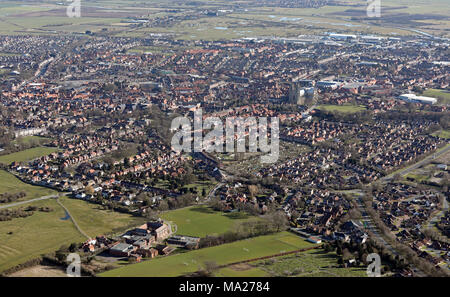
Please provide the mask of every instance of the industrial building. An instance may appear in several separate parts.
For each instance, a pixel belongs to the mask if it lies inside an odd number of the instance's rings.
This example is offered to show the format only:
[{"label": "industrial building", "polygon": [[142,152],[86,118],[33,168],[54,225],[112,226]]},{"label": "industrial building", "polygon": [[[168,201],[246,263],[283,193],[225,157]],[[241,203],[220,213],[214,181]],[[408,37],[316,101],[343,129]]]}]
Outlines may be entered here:
[{"label": "industrial building", "polygon": [[437,99],[435,98],[422,96],[418,96],[414,94],[403,94],[398,97],[398,99],[408,102],[411,102],[425,104],[433,104],[437,103]]},{"label": "industrial building", "polygon": [[348,41],[354,39],[358,38],[357,37],[356,35],[348,34],[342,34],[333,33],[329,34],[329,36],[331,39],[344,41]]}]

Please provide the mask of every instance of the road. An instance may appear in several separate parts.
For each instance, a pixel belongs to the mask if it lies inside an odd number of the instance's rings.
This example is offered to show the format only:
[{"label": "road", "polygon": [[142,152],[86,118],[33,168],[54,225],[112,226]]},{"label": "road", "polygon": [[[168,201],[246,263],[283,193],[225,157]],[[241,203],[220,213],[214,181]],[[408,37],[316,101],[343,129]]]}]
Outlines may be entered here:
[{"label": "road", "polygon": [[0,209],[5,209],[21,205],[26,204],[37,201],[45,200],[54,198],[54,199],[58,198],[58,195],[47,195],[49,196],[44,196],[37,198],[24,201],[13,203],[1,206],[0,205]]},{"label": "road", "polygon": [[425,228],[426,229],[431,229],[438,223],[440,219],[449,209],[449,204],[446,198],[444,197],[442,210],[433,216],[433,218],[431,218]]},{"label": "road", "polygon": [[[398,252],[393,248],[391,244],[387,242],[379,232],[377,227],[367,212],[363,201],[364,193],[360,190],[345,191],[347,192],[356,194],[359,197],[357,202],[358,208],[362,215],[361,221],[364,225],[364,228],[372,232],[377,239],[388,249],[394,254],[398,256]],[[450,150],[450,146],[448,143],[447,146],[439,151],[408,167],[399,171],[389,175],[381,179],[382,182],[387,182],[393,178],[393,176],[399,174],[403,176],[415,170],[437,158],[446,153]],[[443,207],[443,210],[434,216],[429,222],[427,227],[432,226],[443,214],[447,210],[449,206],[447,201],[445,199]],[[417,276],[426,276],[423,272],[415,268],[415,272]]]},{"label": "road", "polygon": [[393,173],[382,178],[381,177],[381,181],[388,181],[392,179],[395,175],[399,174],[403,176],[419,168],[424,165],[425,165],[433,160],[450,151],[450,144],[447,144],[444,148],[437,152],[410,166],[397,172]]},{"label": "road", "polygon": [[20,89],[25,85],[32,82],[33,81],[45,74],[49,65],[55,59],[52,57],[40,63],[37,70],[34,75],[34,76],[28,79],[26,79],[22,82],[19,84],[18,89]]},{"label": "road", "polygon": [[218,183],[209,193],[206,200],[209,201],[214,197],[215,193],[216,192],[218,188],[222,187],[225,184],[223,183]]},{"label": "road", "polygon": [[386,241],[380,233],[377,227],[370,216],[367,212],[365,208],[365,205],[363,201],[364,193],[360,190],[351,190],[345,192],[349,193],[353,193],[357,195],[358,197],[357,203],[358,209],[361,213],[362,217],[361,221],[363,224],[364,229],[365,229],[373,233],[378,240],[389,250],[395,255],[398,255],[398,252],[393,248],[391,244]]},{"label": "road", "polygon": [[[445,154],[450,151],[450,144],[447,144],[446,146],[437,152],[410,166],[397,172],[391,174],[380,179],[383,183],[391,180],[394,176],[398,174],[403,176],[427,164],[433,160]],[[426,226],[422,226],[422,228],[429,229],[433,228],[433,227],[449,208],[449,202],[444,198],[442,210],[436,214],[433,218],[430,219]],[[416,197],[411,197],[414,198]]]},{"label": "road", "polygon": [[[427,229],[433,229],[445,213],[445,212],[449,210],[449,205],[448,200],[444,198],[442,209],[441,211],[440,211],[431,218],[427,224],[421,227],[422,230]],[[433,249],[434,248],[429,247],[425,247],[424,250],[430,254],[436,256],[440,255],[441,251]],[[441,268],[447,270],[447,273],[450,272],[450,264],[447,260],[445,265],[441,266]]]},{"label": "road", "polygon": [[[390,251],[395,255],[400,255],[391,244],[385,240],[383,236],[380,233],[377,227],[370,216],[366,211],[364,202],[363,201],[364,193],[360,190],[349,190],[351,191],[344,191],[348,193],[355,193],[358,197],[357,203],[358,209],[361,213],[362,217],[361,221],[363,224],[365,229],[371,232],[378,240],[380,242]],[[419,269],[415,266],[413,266],[413,270],[415,275],[419,277],[425,277],[426,275]]]}]

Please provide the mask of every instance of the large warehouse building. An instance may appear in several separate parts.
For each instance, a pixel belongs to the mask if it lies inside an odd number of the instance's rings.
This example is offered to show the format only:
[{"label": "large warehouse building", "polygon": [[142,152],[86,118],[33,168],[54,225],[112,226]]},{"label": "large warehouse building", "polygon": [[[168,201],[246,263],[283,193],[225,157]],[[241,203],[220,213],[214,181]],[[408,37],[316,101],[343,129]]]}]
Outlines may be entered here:
[{"label": "large warehouse building", "polygon": [[428,104],[433,104],[437,103],[437,99],[435,98],[422,96],[418,96],[414,94],[403,94],[398,97],[399,99],[404,101],[417,103]]}]

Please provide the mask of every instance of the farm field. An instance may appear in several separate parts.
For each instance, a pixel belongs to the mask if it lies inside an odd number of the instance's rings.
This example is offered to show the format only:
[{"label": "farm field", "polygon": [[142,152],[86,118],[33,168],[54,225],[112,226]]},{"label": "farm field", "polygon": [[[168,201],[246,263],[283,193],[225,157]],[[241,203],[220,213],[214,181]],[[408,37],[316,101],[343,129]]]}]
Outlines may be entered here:
[{"label": "farm field", "polygon": [[82,230],[90,236],[93,237],[110,233],[115,233],[124,231],[127,229],[135,227],[148,221],[144,218],[140,217],[134,217],[130,215],[102,209],[100,205],[86,202],[81,200],[73,199],[67,197],[63,197],[58,200],[67,208]]},{"label": "farm field", "polygon": [[125,277],[129,276],[138,277],[154,277],[158,276],[163,277],[179,276],[197,271],[200,268],[208,261],[214,261],[219,265],[223,265],[236,262],[300,249],[314,246],[314,245],[289,232],[281,232],[276,234],[257,237],[209,248],[202,249],[160,258],[158,258],[108,271],[100,274],[100,276],[117,277]]},{"label": "farm field", "polygon": [[[24,218],[17,218],[10,221],[4,221],[0,222],[0,273],[4,270],[37,257],[43,254],[57,250],[63,245],[69,245],[74,242],[81,242],[87,240],[77,230],[71,220],[67,218],[65,211],[60,207],[54,199],[49,199],[44,201],[38,201],[27,204],[39,207],[49,207],[54,210],[51,212],[41,212],[37,211],[31,216]],[[66,206],[84,232],[91,236],[101,235],[116,231],[125,227],[125,226],[138,225],[139,221],[135,217],[125,214],[103,210],[99,210],[96,205],[88,203],[84,201],[71,199],[64,197],[59,199],[65,207]]]},{"label": "farm field", "polygon": [[318,109],[331,112],[354,113],[366,110],[365,109],[363,106],[347,105],[321,105],[316,108]]},{"label": "farm field", "polygon": [[26,193],[26,197],[25,197],[16,201],[20,201],[27,200],[49,195],[57,193],[55,191],[44,187],[33,186],[25,183],[20,180],[10,173],[0,169],[0,194],[7,193],[14,194],[22,191]]},{"label": "farm field", "polygon": [[3,163],[8,165],[13,162],[23,162],[32,160],[49,154],[57,151],[58,149],[57,148],[47,147],[35,147],[37,148],[33,148],[14,153],[13,153],[6,155],[0,156],[0,163]]},{"label": "farm field", "polygon": [[[313,8],[298,8],[264,7],[257,6],[257,1],[246,1],[251,5],[246,9],[235,9],[232,13],[222,16],[208,16],[202,15],[196,20],[184,20],[152,27],[137,27],[130,20],[134,18],[152,19],[159,17],[173,17],[187,15],[193,11],[199,12],[208,9],[223,9],[234,4],[240,4],[240,1],[221,1],[211,0],[173,3],[167,0],[140,2],[123,0],[115,1],[98,0],[88,3],[82,2],[80,18],[67,18],[66,13],[67,4],[55,0],[44,3],[33,2],[5,1],[0,7],[0,34],[81,34],[87,31],[130,37],[134,36],[145,37],[152,33],[164,33],[175,35],[177,39],[192,40],[198,39],[213,40],[248,37],[274,36],[279,37],[296,37],[301,34],[318,34],[331,31],[344,32],[353,32],[366,34],[405,35],[418,34],[411,31],[408,27],[416,28],[435,34],[447,34],[448,21],[443,18],[443,12],[449,9],[448,2],[440,0],[424,1],[383,1],[380,22],[363,21],[354,16],[366,16],[367,1],[363,0],[352,1],[352,6],[324,6],[319,9]],[[166,12],[170,8],[176,9],[176,11]],[[423,13],[428,15],[423,19]]]},{"label": "farm field", "polygon": [[198,237],[204,237],[207,235],[220,234],[233,229],[234,226],[239,223],[250,220],[256,220],[256,217],[252,217],[244,213],[232,213],[224,214],[220,212],[217,212],[206,206],[194,206],[165,212],[162,216],[164,220],[173,222],[178,226],[177,234]]},{"label": "farm field", "polygon": [[262,11],[259,10],[252,13],[234,13],[226,16],[216,17],[204,17],[199,20],[185,20],[169,27],[162,27],[140,28],[130,31],[123,31],[116,36],[125,36],[142,37],[151,33],[175,35],[175,39],[186,40],[220,40],[253,37],[263,37],[294,38],[306,34],[321,34],[325,31],[354,32],[365,34],[409,35],[412,33],[406,30],[376,26],[369,26],[365,24],[338,18],[328,15],[317,16],[316,14],[306,13],[302,10],[298,10],[298,13],[294,13],[293,10],[274,12],[274,10]]},{"label": "farm field", "polygon": [[76,230],[73,224],[70,220],[62,220],[65,216],[64,210],[57,204],[55,200],[52,199],[48,200],[35,202],[29,204],[38,207],[50,207],[55,211],[49,212],[41,212],[37,211],[31,216],[24,218],[17,218],[10,221],[4,221],[0,222],[0,272],[49,252],[57,250],[61,245],[76,242],[83,241],[84,237]]}]

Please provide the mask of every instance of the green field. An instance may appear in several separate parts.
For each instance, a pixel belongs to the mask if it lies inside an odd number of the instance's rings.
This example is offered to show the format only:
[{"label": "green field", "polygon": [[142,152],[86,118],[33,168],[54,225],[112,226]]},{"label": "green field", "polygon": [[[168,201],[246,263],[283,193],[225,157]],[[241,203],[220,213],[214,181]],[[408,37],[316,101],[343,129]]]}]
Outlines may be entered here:
[{"label": "green field", "polygon": [[125,231],[125,230],[142,224],[146,222],[146,219],[141,217],[134,217],[130,215],[102,209],[100,205],[85,202],[80,200],[65,197],[60,199],[61,203],[67,208],[69,209],[70,213],[77,222],[81,229],[90,236],[92,237],[107,233],[116,232],[114,233]]},{"label": "green field", "polygon": [[17,200],[19,201],[23,200],[27,200],[49,195],[57,193],[50,189],[42,187],[34,186],[24,183],[10,173],[0,169],[0,194],[7,193],[14,194],[23,191],[27,194],[23,199]]},{"label": "green field", "polygon": [[333,112],[350,113],[354,113],[366,110],[364,106],[346,105],[321,105],[316,108],[325,111]]},{"label": "green field", "polygon": [[166,212],[161,216],[164,220],[173,222],[178,226],[177,234],[190,236],[203,237],[207,235],[220,234],[233,229],[234,226],[239,223],[250,220],[256,220],[257,218],[248,215],[244,213],[230,213],[226,214],[219,212],[217,212],[205,206],[194,206]]},{"label": "green field", "polygon": [[272,235],[262,236],[209,248],[206,248],[170,256],[158,258],[142,262],[137,264],[129,265],[100,274],[100,276],[129,277],[129,276],[138,277],[151,276],[155,277],[159,276],[164,277],[179,276],[197,271],[208,261],[213,261],[220,265],[232,263],[239,261],[277,254],[278,253],[296,250],[313,246],[314,245],[289,232],[282,232]]},{"label": "green field", "polygon": [[[58,205],[54,199],[34,202],[29,204],[39,207],[47,206],[52,208],[55,211],[47,213],[36,211],[32,216],[25,218],[19,218],[8,221],[4,221],[0,222],[0,272],[4,270],[39,256],[39,255],[57,250],[62,245],[69,245],[74,242],[81,242],[86,240],[77,230],[70,219],[62,220],[66,215],[64,210]],[[60,198],[60,200],[68,209],[84,232],[91,236],[105,234],[113,231],[113,229],[120,228],[130,225],[139,225],[143,220],[124,214],[103,210],[99,210],[97,205],[87,203],[83,201],[66,198]]]},{"label": "green field", "polygon": [[249,265],[245,267],[244,265],[245,268],[226,267],[221,269],[217,272],[216,272],[215,276],[220,277],[267,277],[271,275],[259,268],[254,268]]},{"label": "green field", "polygon": [[23,144],[27,145],[36,144],[42,144],[48,141],[49,139],[49,138],[38,136],[23,136],[25,137],[20,137],[16,139],[11,143],[16,144]]},{"label": "green field", "polygon": [[439,103],[445,105],[446,105],[450,104],[450,91],[445,90],[433,89],[428,89],[422,94],[425,96],[427,96],[437,98]]},{"label": "green field", "polygon": [[435,136],[445,139],[450,139],[450,130],[441,130],[441,131],[433,133],[432,135]]},{"label": "green field", "polygon": [[205,190],[206,194],[206,195],[214,188],[217,183],[218,182],[214,182],[207,180],[205,181],[198,181],[194,183],[184,186],[184,188],[188,189],[189,191],[192,187],[193,188],[195,189],[197,194],[200,195],[202,194],[203,189]]},{"label": "green field", "polygon": [[414,180],[416,182],[420,183],[428,180],[429,179],[427,175],[417,174],[410,173],[406,175],[405,178],[408,178]]},{"label": "green field", "polygon": [[[25,218],[19,218],[8,221],[0,222],[0,272],[31,259],[35,258],[42,254],[57,250],[61,245],[84,240],[84,237],[78,233],[70,220],[63,221],[59,218],[65,217],[65,213],[61,207],[53,200],[39,201],[31,204],[38,207],[46,206],[51,208],[55,211],[47,213],[37,211],[32,216]],[[7,233],[14,232],[11,234]]]},{"label": "green field", "polygon": [[32,160],[49,154],[57,151],[57,148],[47,147],[35,147],[37,148],[33,148],[14,153],[13,153],[6,155],[0,156],[0,163],[3,163],[8,165],[13,162],[23,162]]}]

